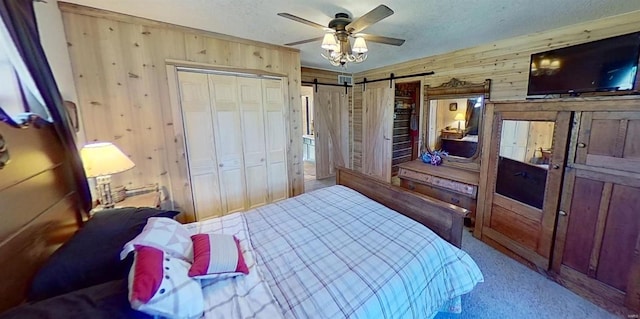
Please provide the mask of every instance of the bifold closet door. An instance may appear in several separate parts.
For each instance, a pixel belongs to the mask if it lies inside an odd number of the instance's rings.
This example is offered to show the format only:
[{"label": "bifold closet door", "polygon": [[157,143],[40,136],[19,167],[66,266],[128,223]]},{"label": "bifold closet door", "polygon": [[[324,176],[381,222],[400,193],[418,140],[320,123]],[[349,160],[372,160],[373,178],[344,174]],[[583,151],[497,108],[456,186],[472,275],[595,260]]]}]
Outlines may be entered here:
[{"label": "bifold closet door", "polygon": [[269,202],[281,200],[288,197],[288,179],[286,153],[287,130],[285,120],[285,94],[282,80],[264,79],[262,81],[264,107],[265,127],[264,136],[265,136],[267,152],[267,162],[269,193]]},{"label": "bifold closet door", "polygon": [[213,120],[210,104],[209,85],[207,75],[202,73],[178,72],[180,95],[182,109],[184,130],[193,199],[197,220],[220,216],[224,214],[222,210],[217,158],[215,148]]},{"label": "bifold closet door", "polygon": [[260,79],[256,78],[249,78],[237,77],[239,95],[238,97],[240,106],[242,129],[246,190],[247,195],[246,200],[247,208],[251,208],[263,205],[268,202],[267,165],[266,160],[266,144],[264,130],[262,84]]},{"label": "bifold closet door", "polygon": [[221,189],[223,210],[224,214],[245,210],[245,175],[243,153],[243,135],[238,97],[238,91],[237,78],[233,76],[226,76],[209,74],[209,93],[211,98],[213,114],[213,124],[218,163],[219,184]]}]

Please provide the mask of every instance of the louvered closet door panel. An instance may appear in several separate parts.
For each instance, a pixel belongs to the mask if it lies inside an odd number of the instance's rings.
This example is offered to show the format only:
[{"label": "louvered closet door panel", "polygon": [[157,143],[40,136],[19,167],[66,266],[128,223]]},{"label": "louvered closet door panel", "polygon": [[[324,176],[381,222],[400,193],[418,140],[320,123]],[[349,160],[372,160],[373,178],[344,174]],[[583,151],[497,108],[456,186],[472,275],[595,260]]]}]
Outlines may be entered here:
[{"label": "louvered closet door panel", "polygon": [[222,215],[221,195],[219,186],[212,117],[210,105],[209,86],[206,74],[178,72],[181,102],[187,150],[187,155],[192,191],[195,209],[198,220]]},{"label": "louvered closet door panel", "polygon": [[286,144],[287,138],[284,112],[285,108],[284,90],[282,80],[262,80],[264,105],[265,123],[266,127],[265,132],[267,152],[267,167],[270,197],[270,201],[277,201],[288,197],[288,183],[286,160]]},{"label": "louvered closet door panel", "polygon": [[222,192],[223,214],[245,210],[245,185],[242,140],[242,129],[238,102],[237,79],[232,76],[209,75],[209,91],[213,108],[214,128],[218,165],[218,169],[220,176],[220,187]]},{"label": "louvered closet door panel", "polygon": [[246,199],[248,208],[256,207],[267,203],[268,199],[268,192],[265,137],[264,130],[263,107],[262,89],[261,80],[256,78],[245,78],[239,77],[237,80],[238,84],[243,136],[243,142],[247,195]]}]

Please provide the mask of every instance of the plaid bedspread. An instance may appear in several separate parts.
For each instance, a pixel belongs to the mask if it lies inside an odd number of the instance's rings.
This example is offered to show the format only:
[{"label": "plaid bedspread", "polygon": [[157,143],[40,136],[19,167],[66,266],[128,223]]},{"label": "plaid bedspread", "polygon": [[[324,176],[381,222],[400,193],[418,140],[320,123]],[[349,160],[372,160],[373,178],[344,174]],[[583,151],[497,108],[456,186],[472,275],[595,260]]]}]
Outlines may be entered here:
[{"label": "plaid bedspread", "polygon": [[459,312],[459,296],[472,290],[477,283],[483,281],[483,276],[474,261],[464,252],[451,245],[424,226],[375,202],[348,188],[341,186],[332,186],[259,208],[244,214],[252,249],[259,269],[277,302],[285,318],[430,318],[440,310]]},{"label": "plaid bedspread", "polygon": [[186,225],[193,234],[200,233],[211,233],[235,235],[239,240],[243,256],[249,269],[249,275],[230,278],[225,275],[221,275],[216,278],[201,280],[204,297],[204,317],[224,319],[235,318],[271,318],[276,319],[283,318],[281,309],[264,278],[260,268],[256,263],[255,254],[250,243],[244,214],[236,213],[227,216]]}]

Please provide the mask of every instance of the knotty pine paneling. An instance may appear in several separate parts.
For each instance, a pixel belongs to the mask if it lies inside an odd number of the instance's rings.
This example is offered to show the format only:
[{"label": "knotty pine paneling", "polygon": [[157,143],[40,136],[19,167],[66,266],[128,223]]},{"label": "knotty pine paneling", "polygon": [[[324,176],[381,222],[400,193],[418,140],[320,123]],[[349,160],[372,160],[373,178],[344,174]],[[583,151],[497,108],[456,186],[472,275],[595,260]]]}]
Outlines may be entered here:
[{"label": "knotty pine paneling", "polygon": [[[82,6],[59,2],[66,34],[84,127],[87,141],[111,141],[123,150],[137,164],[134,169],[113,176],[114,184],[134,187],[157,183],[166,190],[176,209],[180,209],[189,188],[185,154],[179,146],[183,137],[175,133],[165,64],[165,60],[197,62],[224,68],[232,68],[277,74],[287,77],[288,83],[287,91],[289,96],[287,117],[289,142],[287,155],[289,182],[289,196],[303,193],[302,156],[301,125],[301,108],[300,89],[301,73],[299,51],[287,48],[130,16]],[[192,220],[194,216],[186,216],[186,220]]]},{"label": "knotty pine paneling", "polygon": [[[532,53],[545,51],[633,32],[640,31],[640,10],[629,13],[565,27],[499,41],[474,47],[388,66],[360,73],[354,75],[354,82],[362,81],[365,77],[370,80],[388,77],[390,73],[400,76],[430,71],[435,71],[434,75],[423,77],[425,85],[437,86],[455,77],[463,81],[480,82],[486,79],[491,79],[491,101],[514,100],[525,100],[527,91],[529,60]],[[356,85],[354,89],[353,104],[353,151],[354,167],[360,170],[362,153],[362,85]]]}]

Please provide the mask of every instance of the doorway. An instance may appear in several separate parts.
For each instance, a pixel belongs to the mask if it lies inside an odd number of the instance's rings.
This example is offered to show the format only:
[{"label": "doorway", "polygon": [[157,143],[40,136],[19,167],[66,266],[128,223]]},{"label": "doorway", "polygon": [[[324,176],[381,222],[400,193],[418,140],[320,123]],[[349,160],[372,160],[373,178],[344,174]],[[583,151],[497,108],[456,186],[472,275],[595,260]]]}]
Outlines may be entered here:
[{"label": "doorway", "polygon": [[302,129],[303,151],[304,177],[305,183],[309,180],[316,180],[315,142],[314,109],[313,91],[313,87],[303,86],[301,89],[301,96],[302,104],[301,108],[302,118]]}]

